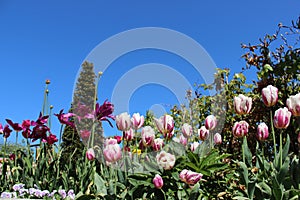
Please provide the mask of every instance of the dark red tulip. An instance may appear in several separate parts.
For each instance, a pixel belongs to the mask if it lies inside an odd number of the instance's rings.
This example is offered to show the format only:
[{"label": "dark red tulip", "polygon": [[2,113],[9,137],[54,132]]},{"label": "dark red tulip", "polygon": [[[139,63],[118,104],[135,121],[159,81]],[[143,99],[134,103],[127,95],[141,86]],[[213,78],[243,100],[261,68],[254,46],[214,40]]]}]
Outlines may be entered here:
[{"label": "dark red tulip", "polygon": [[97,120],[102,121],[106,121],[111,125],[109,126],[113,127],[112,123],[107,119],[110,118],[114,120],[115,118],[112,114],[114,110],[114,105],[110,102],[106,100],[100,107],[99,103],[96,104],[95,112],[95,116]]},{"label": "dark red tulip", "polygon": [[7,123],[16,131],[17,131],[17,132],[22,130],[22,126],[21,125],[17,123],[13,123],[12,120],[8,119],[6,119]]}]

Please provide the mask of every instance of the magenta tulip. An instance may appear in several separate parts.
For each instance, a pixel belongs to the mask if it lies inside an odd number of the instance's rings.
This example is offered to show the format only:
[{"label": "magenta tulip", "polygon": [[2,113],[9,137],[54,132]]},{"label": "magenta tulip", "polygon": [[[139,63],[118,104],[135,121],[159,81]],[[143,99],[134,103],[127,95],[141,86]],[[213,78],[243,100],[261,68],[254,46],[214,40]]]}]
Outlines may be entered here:
[{"label": "magenta tulip", "polygon": [[160,189],[162,188],[164,183],[162,177],[159,175],[157,173],[153,179],[153,183],[155,187],[155,188]]},{"label": "magenta tulip", "polygon": [[22,126],[21,125],[17,123],[13,123],[12,120],[8,119],[6,119],[7,123],[16,131],[17,131],[17,132],[22,130]]},{"label": "magenta tulip", "polygon": [[236,122],[233,127],[232,130],[234,136],[239,138],[242,137],[246,136],[248,133],[249,124],[245,121],[239,121],[241,122]]},{"label": "magenta tulip", "polygon": [[209,130],[207,130],[205,126],[203,126],[199,129],[198,130],[198,135],[200,140],[203,141],[207,139],[209,135]]},{"label": "magenta tulip", "polygon": [[172,169],[175,164],[175,156],[171,154],[164,151],[162,151],[158,154],[157,154],[156,158],[157,164],[161,167],[166,170],[168,170]]},{"label": "magenta tulip", "polygon": [[283,108],[279,108],[279,109],[275,111],[274,119],[273,122],[275,127],[279,129],[285,129],[289,126],[290,120],[291,115],[292,115],[290,111],[285,107]]},{"label": "magenta tulip", "polygon": [[259,124],[257,128],[257,138],[259,141],[263,141],[267,139],[269,135],[269,133],[268,126],[263,122]]},{"label": "magenta tulip", "polygon": [[205,121],[205,125],[206,129],[211,130],[212,130],[216,127],[217,123],[217,120],[215,116],[214,115],[210,115],[206,117]]},{"label": "magenta tulip", "polygon": [[278,88],[275,87],[271,85],[266,86],[268,87],[263,88],[261,94],[262,92],[262,99],[264,104],[268,107],[272,106],[276,104],[278,100]]},{"label": "magenta tulip", "polygon": [[300,93],[296,94],[298,95],[291,96],[286,100],[286,104],[289,110],[293,115],[294,116],[300,116]]},{"label": "magenta tulip", "polygon": [[109,126],[113,127],[112,123],[110,122],[108,118],[112,119],[114,120],[115,118],[113,114],[112,114],[114,110],[114,105],[110,102],[107,100],[105,100],[103,104],[100,107],[99,103],[97,103],[95,109],[94,114],[96,119],[100,121],[106,121],[111,125]]},{"label": "magenta tulip", "polygon": [[241,94],[236,97],[234,97],[234,104],[235,112],[238,114],[248,114],[250,112],[252,105],[252,99],[251,97],[247,97],[242,94]]}]

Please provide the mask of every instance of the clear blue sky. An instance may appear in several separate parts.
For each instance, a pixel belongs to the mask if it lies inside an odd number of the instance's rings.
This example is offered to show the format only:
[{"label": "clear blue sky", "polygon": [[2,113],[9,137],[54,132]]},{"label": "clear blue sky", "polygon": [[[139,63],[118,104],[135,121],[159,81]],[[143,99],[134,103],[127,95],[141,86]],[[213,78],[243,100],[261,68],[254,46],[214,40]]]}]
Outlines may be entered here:
[{"label": "clear blue sky", "polygon": [[[68,110],[71,102],[74,83],[81,64],[88,55],[99,43],[116,34],[133,28],[150,27],[159,27],[171,29],[182,33],[192,38],[202,45],[219,68],[227,67],[236,73],[246,64],[240,57],[244,52],[240,47],[241,43],[254,43],[266,33],[273,33],[276,29],[278,22],[288,24],[300,14],[300,0],[272,1],[220,1],[215,0],[202,2],[194,0],[190,1],[112,1],[106,2],[98,0],[80,1],[58,0],[46,1],[24,1],[0,0],[0,44],[1,72],[0,85],[1,89],[0,122],[5,124],[5,117],[20,123],[23,119],[36,119],[42,106],[44,83],[46,79],[51,79],[49,101],[54,107],[54,113],[58,113],[61,108]],[[121,77],[123,72],[119,67],[124,65],[127,71],[134,66],[153,62],[165,64],[171,66],[185,62],[168,53],[148,50],[150,51],[141,51],[123,56],[112,64],[100,85],[103,89],[100,95],[100,102],[112,96],[109,92],[117,80],[115,77]],[[172,103],[175,98],[168,99],[167,91],[160,87],[148,89],[146,85],[134,93],[130,105],[130,111],[144,113],[147,108],[156,103]],[[59,130],[58,121],[54,118],[53,132],[58,134]],[[189,73],[193,74],[188,66],[182,73],[189,79]],[[190,82],[202,81],[191,75]],[[148,96],[144,96],[145,90]]]}]

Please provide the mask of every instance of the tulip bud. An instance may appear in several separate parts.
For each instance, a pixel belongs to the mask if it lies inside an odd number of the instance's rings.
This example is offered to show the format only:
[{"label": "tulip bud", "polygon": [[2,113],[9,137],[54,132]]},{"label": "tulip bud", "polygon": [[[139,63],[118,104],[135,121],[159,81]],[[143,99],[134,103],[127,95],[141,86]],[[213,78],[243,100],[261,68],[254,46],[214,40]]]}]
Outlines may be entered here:
[{"label": "tulip bud", "polygon": [[199,142],[193,142],[190,147],[191,151],[194,152],[197,148],[199,146]]},{"label": "tulip bud", "polygon": [[217,144],[222,144],[222,138],[221,134],[217,133],[214,135],[214,143]]},{"label": "tulip bud", "polygon": [[268,85],[268,86],[262,89],[262,99],[264,104],[268,107],[272,106],[276,104],[278,100],[278,89],[275,87],[271,85]]},{"label": "tulip bud", "polygon": [[156,160],[158,164],[158,165],[166,170],[168,170],[172,169],[175,164],[175,156],[171,154],[164,151],[162,151],[156,156]]},{"label": "tulip bud", "polygon": [[159,138],[154,139],[154,142],[152,143],[152,147],[154,151],[158,151],[161,150],[164,145],[164,143],[163,139]]},{"label": "tulip bud", "polygon": [[95,159],[95,153],[93,148],[89,148],[86,152],[86,156],[89,161],[90,159],[90,161]]},{"label": "tulip bud", "polygon": [[286,129],[289,125],[290,121],[291,113],[286,107],[282,108],[279,108],[279,109],[275,111],[274,120],[273,122],[275,127],[279,129]]},{"label": "tulip bud", "polygon": [[132,124],[133,128],[137,130],[138,129],[142,127],[144,123],[144,116],[140,116],[140,114],[138,113],[134,113],[131,119]]},{"label": "tulip bud", "polygon": [[184,123],[182,127],[182,132],[185,138],[186,137],[187,138],[192,136],[193,133],[192,126],[186,123]]},{"label": "tulip bud", "polygon": [[116,120],[115,118],[116,122],[117,128],[122,131],[126,131],[130,129],[131,125],[131,121],[130,116],[127,112],[123,112],[125,113],[122,113],[116,116]]},{"label": "tulip bud", "polygon": [[155,133],[152,127],[148,126],[147,126],[143,127],[143,128],[141,132],[141,135],[142,139],[141,137],[142,142],[145,147],[150,146],[151,146],[155,138]]},{"label": "tulip bud", "polygon": [[252,105],[252,99],[251,97],[247,97],[242,94],[241,94],[236,97],[234,97],[234,104],[235,112],[238,114],[248,114],[250,112]]},{"label": "tulip bud", "polygon": [[209,135],[209,130],[207,130],[205,126],[202,126],[199,130],[198,128],[198,133],[199,139],[203,141],[207,139]]},{"label": "tulip bud", "polygon": [[162,188],[164,183],[163,184],[163,180],[161,176],[157,174],[156,174],[154,178],[153,177],[153,182],[154,186],[158,189],[161,189]]},{"label": "tulip bud", "polygon": [[133,130],[131,127],[129,130],[124,132],[124,138],[126,141],[130,141],[134,138],[134,134],[135,135]]},{"label": "tulip bud", "polygon": [[45,82],[47,85],[50,84],[50,80],[48,78]]},{"label": "tulip bud", "polygon": [[104,148],[103,153],[105,160],[110,163],[114,163],[121,159],[122,155],[122,152],[120,146],[117,144],[110,144],[112,145],[108,145]]},{"label": "tulip bud", "polygon": [[245,121],[239,121],[241,122],[236,122],[233,127],[232,131],[234,136],[236,137],[240,137],[238,138],[246,136],[248,134],[248,130],[249,124]]},{"label": "tulip bud", "polygon": [[206,117],[205,121],[205,125],[206,129],[211,130],[212,130],[216,127],[217,123],[217,120],[215,116],[214,115],[210,115]]},{"label": "tulip bud", "polygon": [[300,93],[296,94],[298,95],[291,96],[286,100],[286,104],[289,110],[293,115],[294,116],[300,116]]},{"label": "tulip bud", "polygon": [[269,135],[268,126],[263,122],[264,123],[260,123],[257,128],[257,139],[261,141],[263,141],[267,139]]}]

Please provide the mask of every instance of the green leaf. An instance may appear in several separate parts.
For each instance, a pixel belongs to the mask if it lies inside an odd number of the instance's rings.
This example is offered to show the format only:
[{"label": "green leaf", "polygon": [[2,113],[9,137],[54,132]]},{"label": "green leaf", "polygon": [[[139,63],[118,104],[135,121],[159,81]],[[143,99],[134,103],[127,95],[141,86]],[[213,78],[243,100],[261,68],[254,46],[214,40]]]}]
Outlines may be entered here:
[{"label": "green leaf", "polygon": [[96,190],[97,195],[107,195],[107,189],[105,183],[105,182],[100,175],[96,172],[94,175],[94,183],[96,186],[97,192]]},{"label": "green leaf", "polygon": [[267,195],[271,196],[272,192],[272,191],[269,185],[268,185],[264,180],[256,184],[256,187],[260,190],[261,190],[262,193],[266,193]]},{"label": "green leaf", "polygon": [[243,139],[243,143],[242,148],[245,155],[246,161],[246,163],[250,166],[252,166],[252,154],[248,146],[247,142],[247,138],[245,136]]}]

